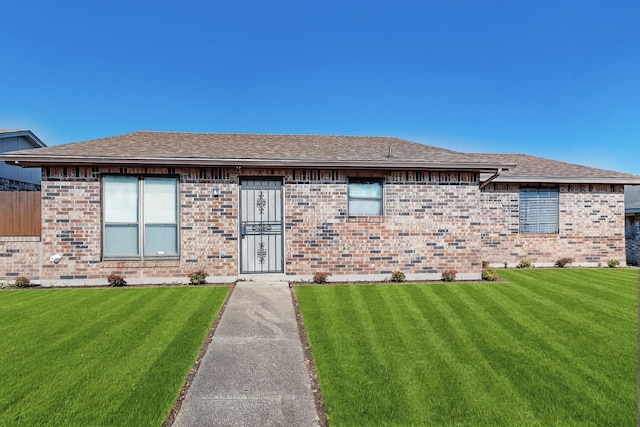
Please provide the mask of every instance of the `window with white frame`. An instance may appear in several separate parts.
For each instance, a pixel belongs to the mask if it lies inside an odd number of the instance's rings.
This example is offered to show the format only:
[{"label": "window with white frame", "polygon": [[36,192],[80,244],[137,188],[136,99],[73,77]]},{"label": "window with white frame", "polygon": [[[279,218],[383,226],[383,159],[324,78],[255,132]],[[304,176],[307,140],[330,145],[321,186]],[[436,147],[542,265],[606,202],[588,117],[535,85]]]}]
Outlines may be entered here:
[{"label": "window with white frame", "polygon": [[384,212],[383,205],[383,179],[376,179],[350,178],[348,185],[348,216],[382,216]]},{"label": "window with white frame", "polygon": [[105,176],[103,182],[103,197],[104,203],[103,216],[104,226],[103,253],[105,258],[174,257],[178,255],[177,198],[177,178],[166,177],[110,176]]},{"label": "window with white frame", "polygon": [[558,188],[535,187],[537,188],[520,188],[520,232],[523,234],[532,234],[555,233],[559,233],[559,193]]}]

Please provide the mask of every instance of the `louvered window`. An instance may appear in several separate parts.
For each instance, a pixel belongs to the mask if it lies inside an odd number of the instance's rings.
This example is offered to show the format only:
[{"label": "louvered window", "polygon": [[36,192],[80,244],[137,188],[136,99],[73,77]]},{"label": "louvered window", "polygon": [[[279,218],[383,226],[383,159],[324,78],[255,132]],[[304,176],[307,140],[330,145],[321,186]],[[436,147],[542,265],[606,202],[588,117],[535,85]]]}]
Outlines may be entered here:
[{"label": "louvered window", "polygon": [[559,222],[558,218],[559,206],[559,193],[557,188],[520,188],[520,232],[524,234],[558,233],[559,229]]}]

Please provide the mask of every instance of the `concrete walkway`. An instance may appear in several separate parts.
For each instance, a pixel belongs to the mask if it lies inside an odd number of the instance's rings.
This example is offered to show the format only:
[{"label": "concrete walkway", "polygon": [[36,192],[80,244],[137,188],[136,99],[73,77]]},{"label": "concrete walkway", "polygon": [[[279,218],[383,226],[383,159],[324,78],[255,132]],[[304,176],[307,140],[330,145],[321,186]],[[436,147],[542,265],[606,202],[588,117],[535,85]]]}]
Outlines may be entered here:
[{"label": "concrete walkway", "polygon": [[308,372],[305,366],[302,346],[299,338],[295,314],[289,288],[287,282],[239,282],[234,289],[209,347],[203,359],[174,423],[175,427],[203,426],[319,426]]}]

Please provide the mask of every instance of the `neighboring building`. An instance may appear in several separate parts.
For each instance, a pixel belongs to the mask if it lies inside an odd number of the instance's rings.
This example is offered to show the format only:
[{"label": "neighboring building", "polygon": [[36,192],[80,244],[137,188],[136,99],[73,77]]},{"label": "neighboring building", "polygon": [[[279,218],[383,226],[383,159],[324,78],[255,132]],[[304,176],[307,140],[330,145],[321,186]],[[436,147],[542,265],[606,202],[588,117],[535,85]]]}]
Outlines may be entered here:
[{"label": "neighboring building", "polygon": [[[0,191],[39,190],[40,188],[41,173],[40,168],[34,168],[26,169],[10,165],[0,162]],[[0,153],[25,149],[45,147],[45,144],[34,134],[28,130],[4,130],[0,129]]]},{"label": "neighboring building", "polygon": [[[286,274],[293,280],[307,280],[316,272],[331,272],[333,280],[384,280],[398,269],[414,280],[440,279],[443,270],[456,269],[459,279],[479,279],[483,261],[514,265],[526,257],[538,265],[551,265],[560,257],[574,257],[576,264],[594,266],[615,258],[624,263],[624,184],[640,184],[638,176],[578,166],[522,155],[490,155],[461,153],[394,138],[296,135],[260,135],[141,132],[66,145],[3,154],[0,160],[31,167],[42,167],[42,267],[39,279],[45,284],[105,284],[107,274],[122,274],[132,283],[185,281],[189,273],[203,268],[210,276],[209,281],[232,281],[245,274],[264,273]],[[8,269],[6,257],[0,259],[0,279]],[[55,253],[63,256],[58,264],[48,261]]]},{"label": "neighboring building", "polygon": [[628,264],[633,265],[640,265],[640,186],[625,186],[625,205],[626,223],[625,227],[626,239],[626,259]]}]

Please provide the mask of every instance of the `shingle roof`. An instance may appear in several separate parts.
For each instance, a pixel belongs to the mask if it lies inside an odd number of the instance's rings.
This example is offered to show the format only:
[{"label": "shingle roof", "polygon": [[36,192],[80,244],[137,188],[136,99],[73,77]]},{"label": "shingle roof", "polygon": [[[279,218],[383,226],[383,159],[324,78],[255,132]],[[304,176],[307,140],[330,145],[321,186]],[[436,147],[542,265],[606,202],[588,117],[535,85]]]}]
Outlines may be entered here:
[{"label": "shingle roof", "polygon": [[463,153],[391,137],[249,134],[183,133],[142,131],[123,135],[49,147],[3,153],[0,160],[27,166],[95,164],[144,165],[248,166],[271,167],[307,167],[340,168],[473,170],[484,172],[482,179],[488,179],[498,168],[503,170],[493,182],[640,184],[640,176],[594,168],[521,154],[499,154]]},{"label": "shingle roof", "polygon": [[498,167],[509,167],[509,163],[501,162],[499,166],[490,160],[479,159],[471,155],[391,137],[297,135],[229,134],[155,132],[138,132],[129,134],[33,150],[23,150],[5,154],[2,159],[6,161],[16,161],[26,166],[53,164],[97,164],[106,163],[129,164],[192,165],[236,165],[284,166],[299,167],[306,166],[329,167],[413,168],[494,170]]},{"label": "shingle roof", "polygon": [[640,184],[640,176],[563,162],[522,154],[490,154],[479,153],[471,154],[479,159],[484,159],[488,161],[511,163],[516,164],[515,167],[501,173],[493,182],[558,183],[585,183],[596,184],[601,183],[610,184],[617,183]]},{"label": "shingle roof", "polygon": [[625,211],[628,213],[640,213],[640,185],[636,185],[632,186],[625,186]]}]

